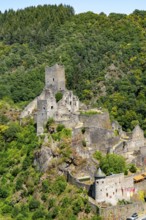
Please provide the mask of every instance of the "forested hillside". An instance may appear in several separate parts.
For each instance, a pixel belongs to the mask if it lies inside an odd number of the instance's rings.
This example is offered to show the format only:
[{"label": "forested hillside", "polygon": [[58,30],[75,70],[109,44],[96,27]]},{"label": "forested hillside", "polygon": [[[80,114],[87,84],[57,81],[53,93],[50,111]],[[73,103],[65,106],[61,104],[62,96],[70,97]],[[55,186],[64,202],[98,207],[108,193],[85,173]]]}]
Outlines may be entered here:
[{"label": "forested hillside", "polygon": [[146,81],[146,12],[142,11],[136,10],[130,15],[112,13],[107,16],[103,13],[99,14],[95,14],[91,12],[75,15],[73,7],[67,6],[46,6],[32,7],[16,11],[10,10],[0,14],[0,53],[1,57],[0,62],[0,98],[9,97],[16,103],[24,101],[29,101],[39,94],[43,87],[44,83],[44,67],[47,65],[51,66],[56,63],[65,65],[67,80],[67,87],[74,90],[80,99],[88,103],[91,100],[94,105],[107,107],[113,117],[118,120],[125,130],[132,129],[138,122],[146,130],[146,121],[145,117],[146,111],[146,91],[145,87]]},{"label": "forested hillside", "polygon": [[146,93],[145,89],[146,79],[145,73],[146,61],[146,12],[135,10],[132,15],[117,14],[111,13],[108,17],[103,13],[98,15],[91,12],[75,15],[72,7],[59,5],[61,6],[44,6],[32,7],[17,11],[10,10],[0,14],[0,24],[1,28],[0,35],[0,53],[1,57],[0,62],[0,98],[9,97],[17,103],[24,101],[29,101],[39,94],[43,87],[44,79],[44,67],[47,65],[52,65],[57,62],[64,65],[66,69],[67,83],[68,88],[73,89],[82,100],[87,102],[92,99],[94,104],[108,108],[112,116],[120,122],[124,129],[132,129],[139,122],[144,130],[146,126],[145,114],[146,108],[145,100]]},{"label": "forested hillside", "polygon": [[[40,147],[43,139],[37,137],[34,122],[25,119],[20,126],[19,119],[19,114],[21,109],[41,92],[44,86],[44,70],[46,65],[50,66],[56,63],[61,64],[65,66],[67,82],[67,87],[76,93],[82,101],[93,106],[107,108],[109,111],[112,119],[118,120],[125,130],[132,130],[136,124],[140,124],[146,133],[146,32],[146,11],[140,11],[136,10],[130,15],[112,13],[108,16],[103,13],[99,14],[95,14],[91,12],[75,15],[73,7],[61,5],[57,6],[44,5],[46,6],[31,7],[21,10],[16,11],[10,10],[0,14],[0,162],[0,219],[10,220],[11,219],[19,220],[40,219],[56,219],[60,220],[65,219],[75,220],[80,219],[89,219],[96,220],[101,218],[98,215],[94,216],[87,201],[87,195],[84,190],[80,190],[68,184],[65,179],[58,171],[58,163],[61,163],[69,159],[72,152],[69,145],[63,144],[59,149],[59,155],[64,155],[56,162],[52,164],[51,171],[45,176],[37,170],[34,164],[34,155]],[[69,134],[65,129],[64,133],[56,133],[57,138]],[[68,135],[65,139],[69,140]]]}]

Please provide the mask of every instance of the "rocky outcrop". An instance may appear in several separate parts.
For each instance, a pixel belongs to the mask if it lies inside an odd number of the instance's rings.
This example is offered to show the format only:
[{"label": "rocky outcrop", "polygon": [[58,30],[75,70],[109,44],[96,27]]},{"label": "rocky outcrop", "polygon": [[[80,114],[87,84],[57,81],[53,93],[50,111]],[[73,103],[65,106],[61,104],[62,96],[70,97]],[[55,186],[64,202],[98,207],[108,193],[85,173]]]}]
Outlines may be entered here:
[{"label": "rocky outcrop", "polygon": [[47,147],[42,147],[41,150],[36,152],[35,154],[34,165],[37,166],[38,170],[42,171],[43,172],[47,171],[49,164],[50,166],[51,161],[53,158],[53,154],[51,148]]},{"label": "rocky outcrop", "polygon": [[113,64],[112,64],[108,67],[107,72],[105,76],[105,79],[108,80],[110,79],[117,80],[123,77],[125,74]]}]

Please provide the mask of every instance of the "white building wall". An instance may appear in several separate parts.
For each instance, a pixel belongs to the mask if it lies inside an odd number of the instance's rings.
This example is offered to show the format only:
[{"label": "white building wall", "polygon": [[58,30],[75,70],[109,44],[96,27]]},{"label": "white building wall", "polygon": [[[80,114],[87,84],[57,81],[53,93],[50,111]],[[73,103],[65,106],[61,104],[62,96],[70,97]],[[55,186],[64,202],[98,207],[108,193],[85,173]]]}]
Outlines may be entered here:
[{"label": "white building wall", "polygon": [[118,201],[123,199],[128,200],[130,200],[130,196],[132,196],[132,192],[134,191],[134,186],[133,179],[132,177],[126,178],[125,179],[124,174],[116,174],[114,175],[108,176],[104,179],[105,178],[101,179],[95,181],[95,200],[98,202],[102,202],[111,203],[112,205],[116,205]]}]

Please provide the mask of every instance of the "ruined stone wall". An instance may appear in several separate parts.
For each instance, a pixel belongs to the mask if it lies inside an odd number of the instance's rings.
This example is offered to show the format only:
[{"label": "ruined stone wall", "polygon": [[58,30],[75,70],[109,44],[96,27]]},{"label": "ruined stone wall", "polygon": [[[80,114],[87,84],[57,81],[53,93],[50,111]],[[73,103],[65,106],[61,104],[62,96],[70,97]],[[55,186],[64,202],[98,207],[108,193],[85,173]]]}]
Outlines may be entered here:
[{"label": "ruined stone wall", "polygon": [[132,152],[136,150],[136,151],[139,150],[140,150],[140,148],[144,146],[145,143],[144,134],[143,130],[138,126],[140,125],[137,125],[132,132],[131,138],[128,142],[127,140],[127,148],[128,152]]},{"label": "ruined stone wall", "polygon": [[91,115],[87,116],[89,115],[80,115],[80,121],[83,122],[85,128],[86,127],[91,127],[100,128],[109,129],[113,128],[111,126],[109,115],[108,112],[106,112],[104,113]]},{"label": "ruined stone wall", "polygon": [[37,110],[37,103],[38,97],[40,99],[44,99],[45,95],[45,94],[44,90],[42,93],[31,102],[27,105],[21,113],[20,118],[22,118],[26,117],[30,115],[32,115],[32,113],[36,108]]},{"label": "ruined stone wall", "polygon": [[144,146],[144,139],[142,140],[138,140],[134,139],[136,140],[131,140],[127,141],[127,151],[130,152],[134,152],[136,149],[136,151],[140,150],[140,148]]},{"label": "ruined stone wall", "polygon": [[66,177],[68,182],[72,184],[73,185],[77,186],[78,188],[82,188],[87,190],[88,193],[89,191],[91,186],[92,185],[81,182],[76,178],[68,171],[67,170],[63,170],[64,174]]},{"label": "ruined stone wall", "polygon": [[44,127],[47,121],[47,100],[38,100],[37,103],[37,110],[38,108],[37,117],[37,134],[43,134],[44,130]]},{"label": "ruined stone wall", "polygon": [[128,151],[126,142],[124,141],[120,142],[116,147],[115,146],[114,153],[121,155],[125,155],[127,152]]},{"label": "ruined stone wall", "polygon": [[78,127],[80,128],[73,128],[72,133],[72,145],[73,147],[82,146],[82,141],[84,138],[84,136],[82,132],[82,127]]},{"label": "ruined stone wall", "polygon": [[99,150],[103,152],[103,153],[107,153],[107,150],[117,143],[118,143],[119,139],[119,137],[118,136],[114,136],[113,132],[112,130],[108,130],[99,128],[93,128],[89,127],[91,128],[86,128],[86,133],[85,133],[87,145],[92,147],[93,152],[94,151]]},{"label": "ruined stone wall", "polygon": [[141,191],[146,191],[146,179],[138,183],[136,183],[134,184],[136,191],[143,190]]},{"label": "ruined stone wall", "polygon": [[118,132],[118,135],[122,138],[128,137],[127,136],[126,132],[122,130],[122,128],[117,121],[113,121],[115,122],[112,122],[112,127],[113,131],[114,131]]},{"label": "ruined stone wall", "polygon": [[50,117],[54,118],[56,113],[58,110],[56,100],[55,98],[51,93],[47,100],[47,118],[52,118]]},{"label": "ruined stone wall", "polygon": [[73,95],[73,92],[71,91],[67,91],[63,94],[63,98],[58,102],[58,109],[61,109],[63,105],[64,107],[65,105],[66,109],[70,112],[74,112],[73,113],[78,111],[79,109],[79,100],[77,96]]},{"label": "ruined stone wall", "polygon": [[144,132],[140,127],[138,124],[133,130],[132,133],[132,140],[143,140],[144,138]]},{"label": "ruined stone wall", "polygon": [[78,115],[74,114],[69,114],[71,115],[66,114],[68,115],[62,115],[62,118],[60,118],[56,117],[55,119],[56,123],[60,124],[64,124],[65,126],[69,128],[73,128],[78,124],[79,120]]},{"label": "ruined stone wall", "polygon": [[102,202],[111,203],[112,205],[116,205],[119,199],[120,200],[124,199],[126,200],[130,200],[130,193],[133,189],[134,192],[134,188],[133,179],[132,177],[127,177],[125,178],[123,173],[121,174],[113,174],[115,175],[108,176],[104,179],[100,179],[96,180],[95,184],[95,200],[98,202]]},{"label": "ruined stone wall", "polygon": [[138,203],[134,203],[125,205],[114,206],[113,208],[113,206],[106,208],[104,208],[100,209],[100,215],[102,216],[103,220],[124,220],[129,217],[134,213],[137,212],[137,213],[141,213],[145,211],[146,209],[146,203],[140,202],[136,202]]},{"label": "ruined stone wall", "polygon": [[144,146],[140,148],[140,152],[142,156],[146,156],[146,146]]}]

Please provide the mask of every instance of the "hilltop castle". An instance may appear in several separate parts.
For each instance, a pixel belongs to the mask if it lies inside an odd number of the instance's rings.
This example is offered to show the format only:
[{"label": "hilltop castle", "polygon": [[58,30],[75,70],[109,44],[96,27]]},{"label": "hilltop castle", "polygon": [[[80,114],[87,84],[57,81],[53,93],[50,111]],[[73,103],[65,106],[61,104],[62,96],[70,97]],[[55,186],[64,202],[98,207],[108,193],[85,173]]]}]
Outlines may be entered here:
[{"label": "hilltop castle", "polygon": [[[67,90],[65,84],[65,74],[64,67],[57,64],[51,67],[46,67],[45,72],[45,86],[41,94],[32,101],[22,112],[20,118],[31,116],[35,118],[37,125],[37,134],[40,135],[45,132],[45,127],[49,118],[53,118],[56,124],[63,124],[67,127],[72,129],[72,146],[78,155],[87,161],[88,165],[83,168],[82,172],[85,176],[89,175],[95,184],[95,190],[93,190],[95,194],[95,200],[98,202],[106,201],[116,205],[117,199],[129,198],[128,190],[133,190],[133,184],[132,179],[124,178],[124,174],[119,174],[106,177],[98,174],[94,177],[96,166],[92,162],[93,153],[98,150],[105,154],[108,153],[114,153],[122,155],[131,162],[136,162],[137,159],[134,155],[135,152],[141,152],[137,162],[142,163],[146,160],[146,151],[144,133],[138,124],[131,133],[124,132],[118,122],[111,123],[109,113],[100,109],[89,109],[79,101],[78,97],[74,95],[72,91]],[[46,171],[51,159],[50,153],[51,149],[47,150],[42,148],[39,153],[36,159],[38,165],[42,171]],[[76,175],[75,178],[79,178]],[[59,96],[59,99],[56,97]]]}]

